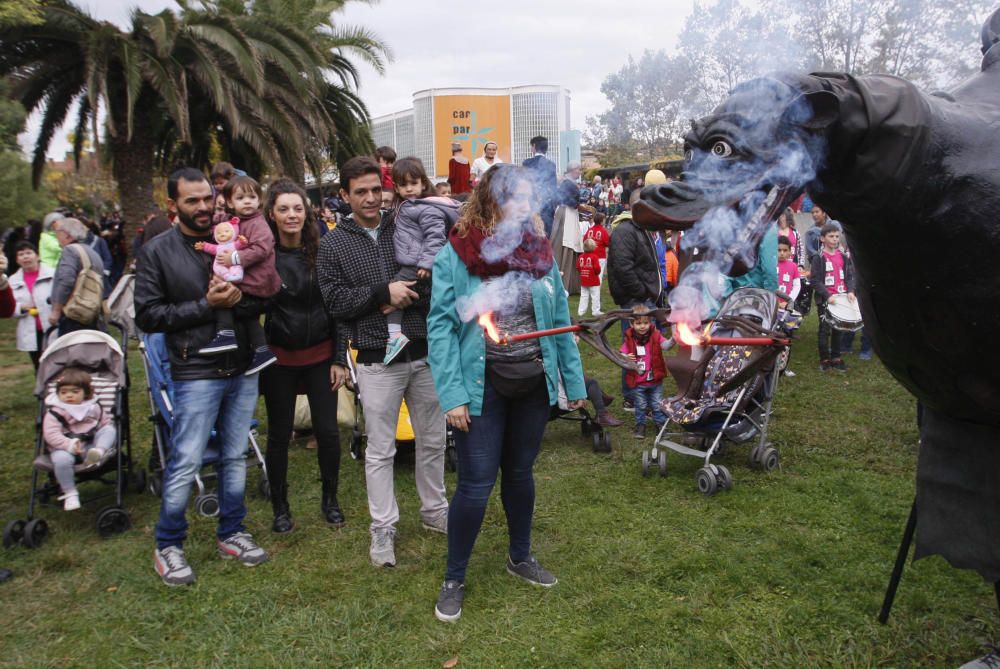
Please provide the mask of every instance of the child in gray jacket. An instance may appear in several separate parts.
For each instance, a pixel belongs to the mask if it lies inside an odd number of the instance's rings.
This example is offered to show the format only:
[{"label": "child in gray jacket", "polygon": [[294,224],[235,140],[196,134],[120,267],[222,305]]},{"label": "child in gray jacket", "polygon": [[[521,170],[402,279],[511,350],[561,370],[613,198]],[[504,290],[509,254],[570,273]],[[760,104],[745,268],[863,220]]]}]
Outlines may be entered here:
[{"label": "child in gray jacket", "polygon": [[[393,279],[410,281],[430,279],[432,266],[436,255],[446,242],[447,233],[457,220],[459,203],[447,197],[437,196],[420,160],[409,156],[393,163],[392,172],[396,195],[394,248],[396,259],[401,268]],[[388,340],[384,364],[388,365],[403,349],[410,340],[402,332],[402,311],[396,310],[387,314]]]}]

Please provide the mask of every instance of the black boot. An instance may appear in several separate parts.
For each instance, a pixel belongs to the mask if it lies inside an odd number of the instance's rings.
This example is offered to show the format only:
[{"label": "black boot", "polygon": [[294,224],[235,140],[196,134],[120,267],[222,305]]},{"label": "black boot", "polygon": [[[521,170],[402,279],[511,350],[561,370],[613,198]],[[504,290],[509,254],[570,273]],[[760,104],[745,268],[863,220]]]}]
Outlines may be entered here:
[{"label": "black boot", "polygon": [[271,500],[274,517],[272,525],[272,532],[282,534],[290,532],[294,529],[294,522],[291,515],[287,498],[287,484],[278,485],[273,483],[271,490]]},{"label": "black boot", "polygon": [[321,506],[323,515],[327,522],[335,527],[342,527],[346,521],[345,517],[341,510],[337,497],[337,481],[325,478],[322,482],[322,502]]}]

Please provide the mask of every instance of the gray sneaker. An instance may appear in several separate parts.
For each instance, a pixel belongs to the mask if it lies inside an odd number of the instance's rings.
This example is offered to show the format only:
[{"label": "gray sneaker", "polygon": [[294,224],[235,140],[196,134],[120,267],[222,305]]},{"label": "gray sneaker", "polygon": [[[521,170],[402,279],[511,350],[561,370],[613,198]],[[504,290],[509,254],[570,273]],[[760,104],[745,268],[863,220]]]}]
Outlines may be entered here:
[{"label": "gray sneaker", "polygon": [[394,567],[396,563],[394,548],[394,542],[396,531],[394,528],[389,527],[385,528],[379,528],[371,530],[372,538],[370,548],[370,559],[373,565],[377,567]]},{"label": "gray sneaker", "polygon": [[445,622],[455,622],[460,618],[462,609],[462,604],[464,596],[464,584],[455,580],[446,580],[442,585],[435,608],[435,615],[438,620]]},{"label": "gray sneaker", "polygon": [[959,669],[1000,669],[1000,646],[986,646],[992,649],[990,653],[982,657],[962,665]]},{"label": "gray sneaker", "polygon": [[154,568],[165,585],[173,586],[189,585],[195,581],[195,576],[193,571],[186,559],[183,549],[178,546],[169,546],[154,551]]},{"label": "gray sneaker", "polygon": [[217,540],[218,553],[222,559],[235,559],[245,566],[252,567],[267,561],[268,556],[264,549],[256,544],[249,533],[239,532],[223,540]]},{"label": "gray sneaker", "polygon": [[431,520],[423,519],[422,524],[423,528],[430,531],[447,535],[448,527],[448,515],[447,510]]},{"label": "gray sneaker", "polygon": [[555,576],[540,565],[534,556],[530,556],[523,562],[514,563],[508,555],[506,568],[507,572],[524,580],[530,583],[544,587],[552,587],[558,582]]}]

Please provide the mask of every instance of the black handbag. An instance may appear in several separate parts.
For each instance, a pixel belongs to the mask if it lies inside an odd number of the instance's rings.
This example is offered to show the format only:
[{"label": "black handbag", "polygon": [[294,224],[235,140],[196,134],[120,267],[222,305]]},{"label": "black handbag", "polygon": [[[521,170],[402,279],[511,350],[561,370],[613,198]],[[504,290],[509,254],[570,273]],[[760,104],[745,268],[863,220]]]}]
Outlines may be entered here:
[{"label": "black handbag", "polygon": [[544,370],[541,358],[522,361],[492,361],[487,363],[486,368],[488,379],[498,393],[506,399],[521,399],[535,391],[544,379]]}]

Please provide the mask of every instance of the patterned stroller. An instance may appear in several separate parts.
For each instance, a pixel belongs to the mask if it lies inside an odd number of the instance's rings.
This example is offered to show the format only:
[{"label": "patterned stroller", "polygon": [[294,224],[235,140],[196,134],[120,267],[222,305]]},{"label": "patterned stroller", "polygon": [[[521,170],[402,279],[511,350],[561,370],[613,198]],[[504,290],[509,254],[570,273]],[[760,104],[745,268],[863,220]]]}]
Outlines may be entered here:
[{"label": "patterned stroller", "polygon": [[29,548],[38,548],[48,539],[48,525],[44,518],[35,518],[37,504],[47,505],[61,493],[54,476],[54,469],[43,437],[42,422],[47,408],[44,400],[55,390],[55,383],[64,368],[73,367],[85,370],[91,375],[95,397],[116,428],[115,444],[104,459],[92,468],[79,463],[73,468],[78,485],[97,481],[111,487],[111,491],[84,498],[82,503],[87,504],[100,500],[113,499],[111,504],[101,507],[96,516],[96,530],[104,538],[127,531],[132,525],[123,505],[123,494],[130,487],[141,493],[145,486],[145,471],[134,467],[131,449],[128,403],[129,382],[125,355],[124,336],[121,344],[108,334],[94,330],[80,330],[59,337],[46,347],[40,359],[34,392],[38,400],[35,446],[27,520],[13,520],[4,528],[3,541],[5,548],[19,543]]},{"label": "patterned stroller", "polygon": [[[668,419],[659,431],[652,448],[642,452],[642,475],[648,476],[653,466],[658,466],[661,477],[667,474],[667,449],[704,460],[704,465],[696,473],[697,488],[707,496],[732,487],[734,479],[726,466],[713,464],[711,460],[721,449],[723,438],[737,444],[757,440],[750,454],[750,466],[765,471],[775,470],[780,464],[779,452],[768,441],[768,429],[780,368],[776,362],[788,346],[776,343],[768,346],[710,345],[703,347],[682,347],[679,355],[667,358],[668,371],[678,383],[678,394],[665,400],[662,408]],[[769,291],[755,288],[743,288],[734,292],[727,300],[711,325],[709,336],[738,338],[759,337],[790,338],[787,320],[791,318],[790,312],[779,309],[777,296]]]}]

